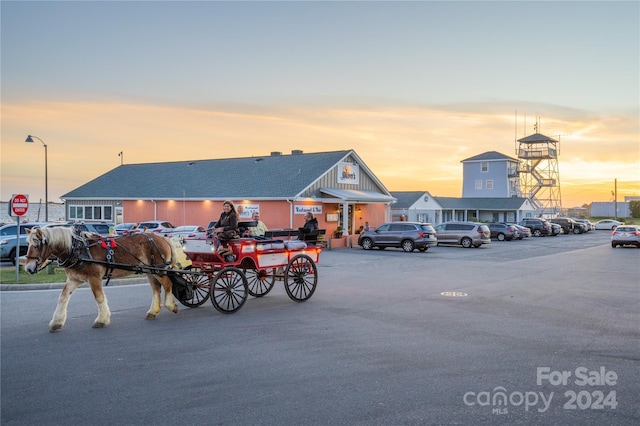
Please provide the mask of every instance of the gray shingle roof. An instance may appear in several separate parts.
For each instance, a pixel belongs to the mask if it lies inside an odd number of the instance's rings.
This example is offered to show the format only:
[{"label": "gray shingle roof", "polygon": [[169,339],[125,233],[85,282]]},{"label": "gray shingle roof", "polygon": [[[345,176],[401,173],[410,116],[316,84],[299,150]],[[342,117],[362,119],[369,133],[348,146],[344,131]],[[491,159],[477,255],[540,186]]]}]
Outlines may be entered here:
[{"label": "gray shingle roof", "polygon": [[124,164],[65,194],[60,198],[123,199],[153,198],[158,199],[175,199],[179,198],[212,199],[240,197],[256,199],[263,198],[287,198],[296,196],[339,162],[350,154],[352,150],[317,153],[307,153],[254,157],[137,164]]},{"label": "gray shingle roof", "polygon": [[508,159],[509,160],[517,161],[516,159],[496,151],[489,151],[460,161],[462,162],[479,161],[502,160]]},{"label": "gray shingle roof", "polygon": [[400,191],[398,192],[391,192],[391,195],[398,200],[390,206],[394,209],[408,209],[426,193],[426,191]]}]

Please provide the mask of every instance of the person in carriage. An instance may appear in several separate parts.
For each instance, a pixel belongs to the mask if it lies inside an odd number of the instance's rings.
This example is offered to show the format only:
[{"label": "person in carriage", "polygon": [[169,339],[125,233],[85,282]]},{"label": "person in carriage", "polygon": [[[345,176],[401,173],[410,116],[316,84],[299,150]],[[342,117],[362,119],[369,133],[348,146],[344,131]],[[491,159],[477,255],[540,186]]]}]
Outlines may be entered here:
[{"label": "person in carriage", "polygon": [[239,238],[238,217],[235,207],[232,202],[227,200],[223,204],[223,211],[214,228],[214,236],[217,240],[218,244],[217,249],[218,253],[225,258],[226,261],[231,262],[235,260],[233,253],[228,243],[230,239]]},{"label": "person in carriage", "polygon": [[318,220],[314,217],[313,213],[309,211],[304,216],[305,223],[302,227],[298,228],[299,234],[299,239],[304,241],[308,239],[308,235],[318,230]]}]

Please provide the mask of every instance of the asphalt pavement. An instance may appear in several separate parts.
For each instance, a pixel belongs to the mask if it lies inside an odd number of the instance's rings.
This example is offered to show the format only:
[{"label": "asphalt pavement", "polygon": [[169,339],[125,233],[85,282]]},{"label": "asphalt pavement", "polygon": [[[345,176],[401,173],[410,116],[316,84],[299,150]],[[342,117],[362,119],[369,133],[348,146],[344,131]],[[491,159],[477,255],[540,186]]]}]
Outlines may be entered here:
[{"label": "asphalt pavement", "polygon": [[48,327],[60,290],[0,291],[1,323],[1,425],[167,425],[171,424],[266,425],[300,424],[335,425],[465,425],[492,424],[640,425],[640,329],[640,249],[611,248],[606,230],[580,235],[566,235],[496,243],[476,249],[438,246],[424,253],[395,250],[335,249],[322,252],[318,266],[318,289],[309,301],[297,304],[288,298],[280,281],[266,297],[249,299],[239,313],[222,315],[208,302],[196,309],[181,307],[176,315],[164,309],[155,320],[144,320],[150,301],[149,284],[111,285],[105,289],[112,311],[111,324],[103,329],[90,328],[98,311],[90,290],[83,286],[72,295],[66,326],[52,334]]}]

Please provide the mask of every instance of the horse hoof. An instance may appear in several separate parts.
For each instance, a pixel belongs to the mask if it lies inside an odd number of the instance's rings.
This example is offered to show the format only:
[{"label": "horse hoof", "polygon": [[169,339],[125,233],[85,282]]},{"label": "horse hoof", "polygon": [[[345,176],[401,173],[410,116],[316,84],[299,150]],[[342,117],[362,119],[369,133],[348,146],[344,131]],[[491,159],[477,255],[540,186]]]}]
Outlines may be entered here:
[{"label": "horse hoof", "polygon": [[50,332],[53,333],[61,329],[62,327],[62,325],[54,325],[50,327]]},{"label": "horse hoof", "polygon": [[147,313],[146,318],[148,320],[152,320],[156,318],[156,315],[151,313]]},{"label": "horse hoof", "polygon": [[93,324],[93,328],[102,328],[107,324],[100,322],[98,322]]}]

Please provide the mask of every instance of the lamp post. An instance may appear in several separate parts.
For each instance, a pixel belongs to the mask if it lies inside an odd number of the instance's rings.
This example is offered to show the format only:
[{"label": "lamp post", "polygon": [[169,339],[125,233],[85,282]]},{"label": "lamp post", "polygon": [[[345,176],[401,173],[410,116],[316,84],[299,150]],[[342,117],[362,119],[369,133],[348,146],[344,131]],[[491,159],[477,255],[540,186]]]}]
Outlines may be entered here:
[{"label": "lamp post", "polygon": [[38,140],[43,144],[45,151],[45,221],[49,222],[48,221],[48,173],[47,156],[48,158],[47,151],[47,146],[41,138],[29,134],[25,141],[25,142],[30,143],[34,142],[34,138]]}]

